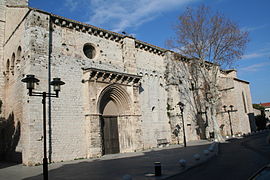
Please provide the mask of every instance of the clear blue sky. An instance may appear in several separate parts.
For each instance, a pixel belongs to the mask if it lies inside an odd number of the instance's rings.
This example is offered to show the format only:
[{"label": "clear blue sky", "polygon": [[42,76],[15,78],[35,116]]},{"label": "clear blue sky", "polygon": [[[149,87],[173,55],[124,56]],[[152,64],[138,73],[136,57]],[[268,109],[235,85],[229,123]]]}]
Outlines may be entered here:
[{"label": "clear blue sky", "polygon": [[195,7],[201,4],[209,6],[214,10],[220,11],[226,16],[239,24],[242,29],[250,32],[250,42],[242,59],[237,62],[236,66],[239,78],[250,82],[253,103],[270,102],[270,0],[43,0],[29,0],[31,7],[37,8],[62,16],[94,25],[106,29],[118,32],[124,31],[135,36],[137,39],[165,48],[165,41],[174,35],[173,26],[176,22],[178,17],[187,6]]}]

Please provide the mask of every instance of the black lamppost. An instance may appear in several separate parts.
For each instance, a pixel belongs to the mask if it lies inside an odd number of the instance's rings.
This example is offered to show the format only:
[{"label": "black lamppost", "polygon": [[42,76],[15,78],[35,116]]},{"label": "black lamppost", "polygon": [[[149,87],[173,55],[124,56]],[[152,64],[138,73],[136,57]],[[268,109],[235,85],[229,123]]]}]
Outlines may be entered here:
[{"label": "black lamppost", "polygon": [[234,105],[233,107],[233,105],[228,106],[230,107],[230,110],[226,110],[226,106],[227,107],[225,104],[223,107],[225,112],[227,112],[228,113],[230,126],[231,136],[233,136],[233,132],[231,119],[230,112],[233,112],[237,110],[233,110]]},{"label": "black lamppost", "polygon": [[44,180],[48,180],[48,164],[47,157],[46,138],[46,97],[54,97],[59,98],[60,86],[66,84],[59,78],[53,78],[53,81],[50,82],[50,86],[51,84],[54,88],[55,93],[37,92],[32,91],[35,89],[35,83],[38,83],[39,81],[40,80],[34,77],[36,76],[32,75],[27,75],[26,78],[22,79],[21,81],[27,84],[27,88],[29,91],[29,96],[40,96],[42,97],[43,111],[43,128],[44,148],[43,167],[43,178]]},{"label": "black lamppost", "polygon": [[181,102],[180,102],[176,105],[179,105],[180,110],[182,119],[183,133],[183,134],[184,147],[186,147],[186,140],[185,131],[184,120],[183,113],[184,107],[185,105]]}]

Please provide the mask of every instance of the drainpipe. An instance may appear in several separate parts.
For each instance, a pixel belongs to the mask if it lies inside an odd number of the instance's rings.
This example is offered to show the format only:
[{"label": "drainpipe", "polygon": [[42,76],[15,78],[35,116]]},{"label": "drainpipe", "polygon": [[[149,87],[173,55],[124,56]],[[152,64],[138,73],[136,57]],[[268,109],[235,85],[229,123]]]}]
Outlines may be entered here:
[{"label": "drainpipe", "polygon": [[[49,95],[51,92],[51,88],[50,84],[51,80],[51,63],[52,45],[52,19],[50,14],[49,19],[49,32],[48,49],[48,91]],[[48,155],[49,163],[51,163],[52,147],[52,141],[51,143],[52,137],[51,114],[51,97],[48,97],[48,144],[49,142],[48,149]]]}]

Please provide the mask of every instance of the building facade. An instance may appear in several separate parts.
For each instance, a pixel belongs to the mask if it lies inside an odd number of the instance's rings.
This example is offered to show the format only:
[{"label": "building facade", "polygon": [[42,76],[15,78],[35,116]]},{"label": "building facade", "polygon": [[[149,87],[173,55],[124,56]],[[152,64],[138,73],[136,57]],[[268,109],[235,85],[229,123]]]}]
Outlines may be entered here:
[{"label": "building facade", "polygon": [[270,119],[270,103],[269,102],[267,103],[260,103],[261,106],[265,108],[264,111],[265,117],[269,119]]},{"label": "building facade", "polygon": [[[123,35],[28,7],[27,0],[0,0],[0,89],[2,128],[2,134],[6,134],[3,139],[2,144],[9,153],[3,154],[8,158],[13,159],[19,156],[24,164],[31,165],[41,163],[43,154],[42,109],[41,98],[28,96],[26,86],[20,81],[28,74],[34,74],[40,81],[36,86],[37,91],[51,92],[48,82],[54,77],[60,77],[65,83],[58,99],[48,99],[48,122],[47,127],[49,160],[53,162],[101,156],[105,154],[132,152],[156,147],[160,140],[173,144],[183,142],[182,130],[184,125],[187,141],[209,138],[214,126],[211,122],[211,113],[204,106],[204,110],[199,112],[193,99],[192,80],[190,73],[186,70],[190,65],[185,57],[177,60],[174,59],[174,52],[143,42],[132,37]],[[216,111],[219,127],[223,135],[230,135],[230,129],[233,129],[234,134],[240,134],[250,132],[250,122],[253,112],[249,86],[248,82],[238,79],[235,71],[225,71],[219,70],[220,93],[221,97]],[[233,105],[236,111],[231,112],[230,126],[227,114],[223,112],[222,105]],[[182,102],[186,105],[183,114],[184,124],[182,124],[178,102]],[[201,121],[205,125],[199,125]]]}]

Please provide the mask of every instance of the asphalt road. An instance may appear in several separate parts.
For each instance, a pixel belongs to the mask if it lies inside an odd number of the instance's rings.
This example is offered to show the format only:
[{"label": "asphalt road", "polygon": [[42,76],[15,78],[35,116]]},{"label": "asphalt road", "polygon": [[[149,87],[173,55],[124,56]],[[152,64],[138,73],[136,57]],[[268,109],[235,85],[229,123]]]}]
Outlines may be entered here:
[{"label": "asphalt road", "polygon": [[241,139],[233,139],[224,143],[220,144],[219,149],[219,155],[208,162],[192,169],[182,174],[177,175],[168,179],[169,180],[178,180],[182,179],[187,180],[195,180],[201,179],[214,180],[218,179],[219,180],[245,180],[249,178],[261,168],[266,165],[270,163],[270,145],[266,143],[266,138],[269,132],[264,132],[266,133],[253,135],[253,136]]},{"label": "asphalt road", "polygon": [[[187,143],[188,147],[184,148],[180,145],[172,145],[168,147],[160,148],[155,148],[139,152],[123,153],[106,155],[99,158],[85,159],[55,163],[49,164],[49,179],[52,180],[121,180],[123,176],[127,174],[131,175],[133,180],[141,180],[143,179],[152,180],[156,179],[153,177],[154,169],[154,162],[161,162],[162,166],[162,171],[163,177],[171,175],[180,172],[181,168],[180,169],[178,161],[183,158],[187,160],[189,167],[199,162],[194,160],[193,155],[196,153],[202,153],[204,149],[208,149],[211,143],[207,141],[194,141]],[[18,180],[22,179],[27,180],[43,180],[42,171],[42,166],[37,166],[29,167],[19,164],[1,163],[0,161],[0,180]],[[209,157],[215,153],[210,153]],[[206,158],[203,155],[202,160]]]}]

